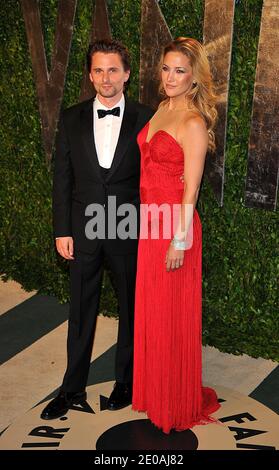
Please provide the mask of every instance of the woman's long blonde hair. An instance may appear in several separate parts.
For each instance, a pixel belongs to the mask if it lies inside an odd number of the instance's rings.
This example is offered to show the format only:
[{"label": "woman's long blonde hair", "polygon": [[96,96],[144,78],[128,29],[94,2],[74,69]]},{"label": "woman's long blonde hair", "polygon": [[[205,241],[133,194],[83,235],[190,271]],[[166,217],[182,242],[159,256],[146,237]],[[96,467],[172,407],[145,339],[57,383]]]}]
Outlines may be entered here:
[{"label": "woman's long blonde hair", "polygon": [[[160,62],[159,67],[160,74],[161,72],[164,58],[168,52],[179,52],[188,57],[193,71],[194,83],[192,89],[187,95],[187,99],[191,101],[194,107],[203,117],[206,123],[209,137],[209,142],[208,147],[210,151],[215,151],[215,135],[213,129],[217,119],[217,111],[215,106],[217,101],[217,98],[214,92],[213,83],[209,62],[203,46],[196,39],[180,37],[165,46]],[[161,81],[159,90],[166,100],[168,100]]]}]

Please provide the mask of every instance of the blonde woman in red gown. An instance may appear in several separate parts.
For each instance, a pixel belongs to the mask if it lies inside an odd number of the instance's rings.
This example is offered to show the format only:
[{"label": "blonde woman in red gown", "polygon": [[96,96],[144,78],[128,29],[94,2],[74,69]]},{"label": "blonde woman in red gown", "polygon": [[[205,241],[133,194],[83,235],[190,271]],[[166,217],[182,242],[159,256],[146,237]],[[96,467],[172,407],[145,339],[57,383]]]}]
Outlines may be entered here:
[{"label": "blonde woman in red gown", "polygon": [[[214,150],[214,137],[213,128],[216,120],[215,97],[212,90],[212,80],[208,61],[203,46],[196,40],[189,38],[178,38],[165,47],[160,64],[161,88],[165,96],[156,113],[138,135],[138,141],[141,151],[141,179],[140,184],[141,204],[168,204],[172,207],[179,204],[180,210],[176,228],[169,237],[163,236],[162,218],[159,223],[159,239],[151,238],[151,221],[147,224],[148,236],[141,234],[139,243],[136,293],[133,398],[132,406],[134,410],[146,412],[150,420],[167,434],[172,429],[180,431],[199,425],[217,421],[210,415],[220,407],[215,391],[202,385],[201,340],[202,318],[202,226],[196,207],[207,150]],[[187,207],[192,207],[192,215],[187,211]],[[192,232],[192,245],[188,235]]]}]

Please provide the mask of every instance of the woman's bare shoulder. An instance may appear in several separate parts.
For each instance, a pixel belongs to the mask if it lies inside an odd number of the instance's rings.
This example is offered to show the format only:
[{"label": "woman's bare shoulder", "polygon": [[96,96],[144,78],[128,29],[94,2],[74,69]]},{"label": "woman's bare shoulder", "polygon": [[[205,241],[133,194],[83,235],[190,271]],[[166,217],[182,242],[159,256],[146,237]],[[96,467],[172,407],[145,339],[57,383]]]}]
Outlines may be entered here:
[{"label": "woman's bare shoulder", "polygon": [[187,113],[181,121],[179,126],[178,129],[177,136],[178,134],[178,139],[182,141],[189,135],[189,133],[198,135],[203,136],[207,136],[208,132],[207,131],[206,123],[204,119],[199,112],[193,111],[191,111]]},{"label": "woman's bare shoulder", "polygon": [[184,128],[185,129],[186,127],[197,128],[202,128],[206,127],[206,124],[204,119],[202,115],[197,111],[190,111],[185,114],[184,118],[181,122],[181,124]]}]

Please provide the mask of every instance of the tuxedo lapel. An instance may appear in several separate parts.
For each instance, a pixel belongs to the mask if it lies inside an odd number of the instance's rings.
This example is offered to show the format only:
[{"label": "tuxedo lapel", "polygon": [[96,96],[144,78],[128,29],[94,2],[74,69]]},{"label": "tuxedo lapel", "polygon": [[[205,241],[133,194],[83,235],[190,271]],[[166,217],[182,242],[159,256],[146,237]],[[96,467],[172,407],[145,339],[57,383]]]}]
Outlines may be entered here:
[{"label": "tuxedo lapel", "polygon": [[81,112],[81,129],[82,139],[84,146],[86,155],[93,168],[94,171],[100,179],[102,179],[98,160],[95,143],[93,130],[94,126],[93,118],[94,120],[93,107],[93,99],[86,103],[85,108]]},{"label": "tuxedo lapel", "polygon": [[138,115],[138,112],[135,107],[129,100],[125,99],[125,106],[123,118],[121,127],[119,137],[114,156],[110,170],[107,177],[107,180],[111,178],[111,177],[118,167],[127,148],[131,140],[131,137],[134,131],[134,130]]}]

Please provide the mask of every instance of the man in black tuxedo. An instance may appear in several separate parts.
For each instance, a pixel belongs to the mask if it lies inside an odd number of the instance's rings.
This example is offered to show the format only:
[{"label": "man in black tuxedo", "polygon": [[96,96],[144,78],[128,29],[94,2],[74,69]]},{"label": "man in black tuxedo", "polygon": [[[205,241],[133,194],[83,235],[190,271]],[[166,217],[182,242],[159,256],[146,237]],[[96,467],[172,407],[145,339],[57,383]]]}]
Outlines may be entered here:
[{"label": "man in black tuxedo", "polygon": [[[92,231],[86,232],[88,222],[93,214],[87,207],[93,204],[103,208],[104,218],[103,223],[107,222],[109,212],[107,208],[109,200],[114,196],[116,203],[116,211],[121,204],[132,204],[139,214],[139,195],[140,155],[136,140],[138,133],[151,117],[154,111],[143,105],[130,102],[122,93],[130,75],[130,61],[127,49],[118,41],[97,41],[90,46],[87,57],[90,79],[97,93],[95,98],[78,104],[64,111],[61,116],[57,138],[53,191],[53,218],[57,249],[60,255],[69,260],[70,266],[70,289],[71,293],[67,348],[68,360],[67,368],[59,394],[46,406],[41,415],[42,419],[54,419],[64,415],[72,405],[82,403],[86,398],[85,388],[87,383],[92,347],[101,289],[104,257],[106,256],[115,279],[119,308],[119,323],[115,370],[116,383],[107,403],[108,410],[117,410],[131,403],[132,391],[133,331],[134,300],[137,251],[137,237],[124,239],[119,236],[114,239],[110,239],[106,230],[105,239],[93,238]],[[122,218],[117,216],[117,223]]]}]

